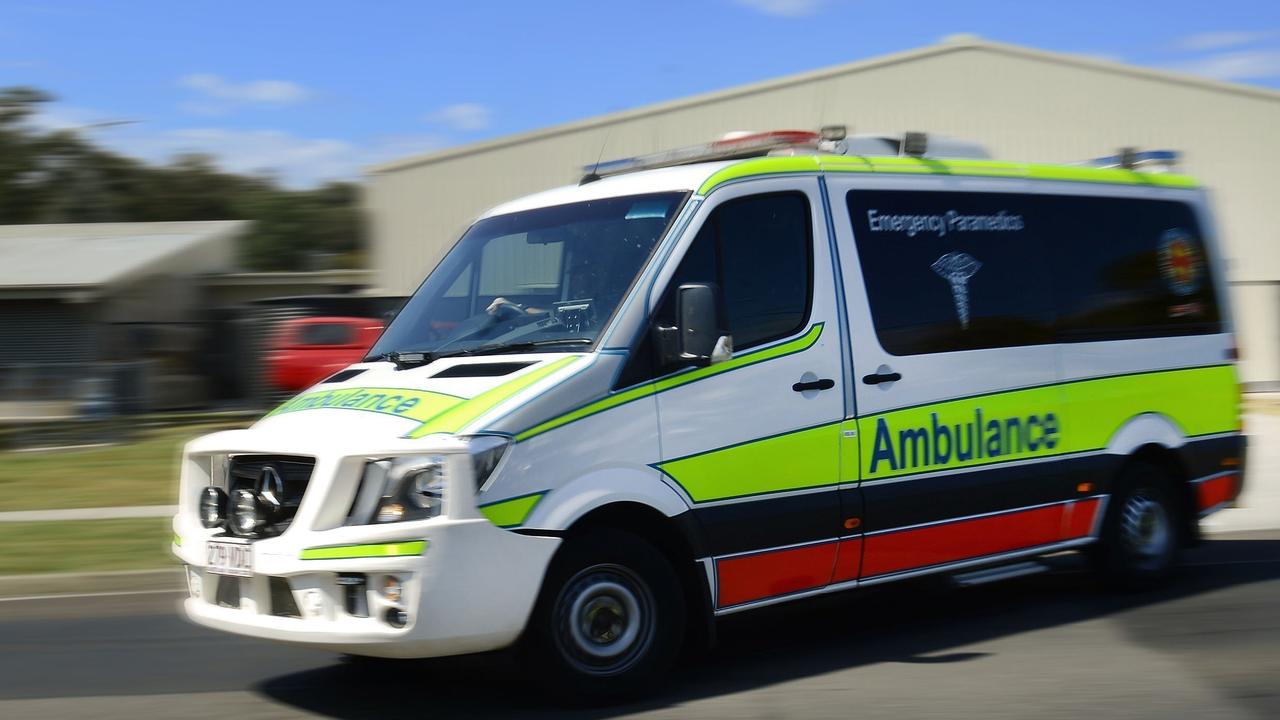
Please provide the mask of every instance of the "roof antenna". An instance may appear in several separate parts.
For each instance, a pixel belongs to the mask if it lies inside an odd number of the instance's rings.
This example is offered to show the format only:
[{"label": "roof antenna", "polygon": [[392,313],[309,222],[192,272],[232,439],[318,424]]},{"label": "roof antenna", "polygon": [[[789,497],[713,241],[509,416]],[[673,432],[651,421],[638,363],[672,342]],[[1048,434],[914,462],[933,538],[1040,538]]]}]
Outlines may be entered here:
[{"label": "roof antenna", "polygon": [[590,172],[583,176],[579,182],[579,186],[587,184],[600,179],[600,175],[598,175],[598,168],[601,161],[611,133],[612,127],[611,125],[606,128],[606,133],[601,146],[597,159]]}]

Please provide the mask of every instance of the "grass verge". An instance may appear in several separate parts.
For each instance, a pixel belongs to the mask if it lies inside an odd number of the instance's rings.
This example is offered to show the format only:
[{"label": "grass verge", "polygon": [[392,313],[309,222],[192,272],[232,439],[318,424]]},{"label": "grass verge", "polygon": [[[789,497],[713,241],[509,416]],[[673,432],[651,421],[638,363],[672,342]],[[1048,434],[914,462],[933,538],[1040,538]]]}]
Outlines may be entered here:
[{"label": "grass verge", "polygon": [[29,522],[0,522],[0,575],[69,572],[90,572],[165,568],[177,564],[169,549],[173,535],[170,518],[146,519]]},{"label": "grass verge", "polygon": [[218,423],[144,429],[127,444],[78,450],[23,452],[0,452],[0,511],[139,505],[157,505],[172,504],[176,501],[179,458],[182,446],[197,436],[218,430],[244,426],[240,424]]}]

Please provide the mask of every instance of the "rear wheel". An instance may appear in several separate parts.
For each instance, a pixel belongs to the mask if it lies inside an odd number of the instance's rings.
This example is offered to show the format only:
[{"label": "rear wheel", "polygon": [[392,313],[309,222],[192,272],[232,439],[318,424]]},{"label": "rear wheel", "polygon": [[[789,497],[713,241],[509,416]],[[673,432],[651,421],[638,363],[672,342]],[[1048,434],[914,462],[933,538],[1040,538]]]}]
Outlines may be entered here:
[{"label": "rear wheel", "polygon": [[632,696],[667,669],[680,648],[684,629],[684,608],[679,580],[667,560],[657,549],[632,534],[612,530],[603,530],[569,539],[551,566],[522,644],[526,661],[553,696],[571,700],[614,701]]},{"label": "rear wheel", "polygon": [[1135,462],[1126,469],[1118,479],[1103,525],[1101,543],[1095,556],[1101,576],[1109,585],[1123,589],[1141,589],[1153,586],[1167,579],[1175,569],[1180,545],[1181,509],[1174,491],[1174,480],[1159,467],[1145,462]]}]

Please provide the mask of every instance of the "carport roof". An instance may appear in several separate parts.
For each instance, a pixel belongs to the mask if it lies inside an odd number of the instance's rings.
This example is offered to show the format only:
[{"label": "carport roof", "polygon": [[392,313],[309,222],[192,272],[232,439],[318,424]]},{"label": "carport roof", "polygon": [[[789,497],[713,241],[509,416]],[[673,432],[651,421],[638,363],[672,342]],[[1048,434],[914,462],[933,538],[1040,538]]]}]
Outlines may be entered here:
[{"label": "carport roof", "polygon": [[0,226],[0,291],[48,289],[55,292],[76,289],[91,289],[118,283],[145,273],[148,268],[175,255],[209,242],[233,237],[245,228],[246,221],[192,221],[184,222],[98,223]]}]

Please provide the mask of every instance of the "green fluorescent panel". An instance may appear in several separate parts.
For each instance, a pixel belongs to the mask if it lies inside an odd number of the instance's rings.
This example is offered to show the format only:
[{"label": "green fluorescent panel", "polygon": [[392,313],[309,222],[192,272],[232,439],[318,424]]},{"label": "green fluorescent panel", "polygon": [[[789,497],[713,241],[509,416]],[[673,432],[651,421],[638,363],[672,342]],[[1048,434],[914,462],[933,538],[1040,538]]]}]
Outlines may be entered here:
[{"label": "green fluorescent panel", "polygon": [[[1235,370],[1230,364],[1084,380],[958,399],[859,418],[860,459],[863,480],[867,480],[1104,449],[1116,431],[1136,416],[1150,413],[1168,417],[1188,437],[1240,431]],[[960,460],[957,450],[967,444],[968,453]],[[1018,442],[1011,441],[1010,432],[1019,434]]]},{"label": "green fluorescent panel", "polygon": [[799,156],[795,157],[767,157],[745,160],[717,171],[700,186],[699,194],[705,195],[721,184],[748,177],[808,172],[918,174],[1014,178],[1186,188],[1197,187],[1196,181],[1186,176],[1171,174],[1138,172],[1124,169],[1032,164],[974,159],[941,160],[906,157],[818,156]]},{"label": "green fluorescent panel", "polygon": [[305,549],[300,553],[300,560],[329,560],[413,556],[421,555],[427,546],[426,540],[416,540],[391,543],[375,544],[347,545]]},{"label": "green fluorescent panel", "polygon": [[680,484],[695,502],[701,502],[836,484],[840,476],[840,452],[841,422],[789,433],[660,463],[658,467]]},{"label": "green fluorescent panel", "polygon": [[482,506],[477,509],[493,524],[504,528],[520,526],[546,493],[538,493],[531,495],[523,496]]}]

